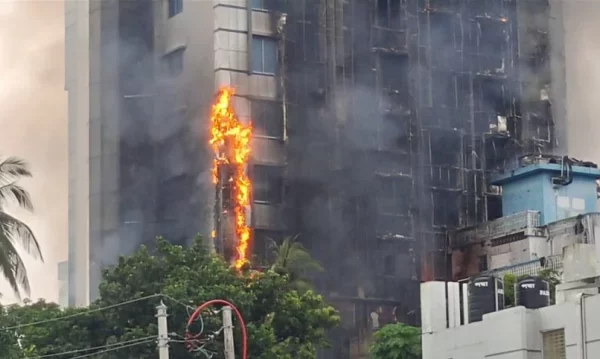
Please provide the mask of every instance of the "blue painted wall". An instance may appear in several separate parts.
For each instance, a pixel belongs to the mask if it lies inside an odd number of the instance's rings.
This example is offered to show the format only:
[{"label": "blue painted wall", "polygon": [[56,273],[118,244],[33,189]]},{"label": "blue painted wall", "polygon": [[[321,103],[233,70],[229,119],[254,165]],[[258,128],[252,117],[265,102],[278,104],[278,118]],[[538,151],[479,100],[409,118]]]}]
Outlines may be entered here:
[{"label": "blue painted wall", "polygon": [[552,177],[560,176],[560,165],[552,164],[537,164],[520,168],[497,177],[493,180],[491,184],[501,185],[503,189],[502,201],[503,217],[528,210],[540,211],[542,224],[550,223],[558,220],[575,216],[582,213],[597,212],[596,180],[600,178],[600,170],[586,167],[572,167],[573,182],[566,186],[556,186],[552,184]]}]

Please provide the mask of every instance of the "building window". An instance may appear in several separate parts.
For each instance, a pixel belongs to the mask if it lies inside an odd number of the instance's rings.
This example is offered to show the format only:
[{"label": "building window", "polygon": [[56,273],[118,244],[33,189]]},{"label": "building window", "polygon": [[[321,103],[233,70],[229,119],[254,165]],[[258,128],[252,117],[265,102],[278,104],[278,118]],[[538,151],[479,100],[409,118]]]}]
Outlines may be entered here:
[{"label": "building window", "polygon": [[182,73],[183,69],[183,61],[184,49],[178,49],[171,52],[166,55],[165,58],[168,72],[170,76],[177,76]]},{"label": "building window", "polygon": [[542,333],[543,343],[543,359],[566,359],[565,338],[564,329],[559,329],[557,330],[547,331]]},{"label": "building window", "polygon": [[254,35],[252,43],[252,73],[275,75],[277,68],[277,40],[273,38],[257,36]]},{"label": "building window", "polygon": [[412,190],[412,180],[408,177],[391,177],[381,176],[377,178],[377,194],[378,212],[386,214],[407,215],[409,214],[410,206],[410,201]]},{"label": "building window", "polygon": [[388,255],[384,257],[384,275],[391,276],[395,275],[396,271],[395,260],[395,256],[393,255]]},{"label": "building window", "polygon": [[182,12],[183,10],[183,0],[168,0],[168,3],[169,17],[172,17]]},{"label": "building window", "polygon": [[253,10],[269,10],[269,9],[266,4],[268,0],[251,0],[251,6]]},{"label": "building window", "polygon": [[279,138],[283,138],[283,108],[281,102],[273,101],[267,101],[253,100],[251,103],[251,118],[256,134],[260,136]]},{"label": "building window", "polygon": [[253,168],[253,188],[254,202],[279,203],[282,201],[283,193],[283,171],[282,167],[261,165],[255,165]]},{"label": "building window", "polygon": [[483,255],[478,257],[478,268],[480,272],[483,272],[488,270],[488,259],[487,255]]}]

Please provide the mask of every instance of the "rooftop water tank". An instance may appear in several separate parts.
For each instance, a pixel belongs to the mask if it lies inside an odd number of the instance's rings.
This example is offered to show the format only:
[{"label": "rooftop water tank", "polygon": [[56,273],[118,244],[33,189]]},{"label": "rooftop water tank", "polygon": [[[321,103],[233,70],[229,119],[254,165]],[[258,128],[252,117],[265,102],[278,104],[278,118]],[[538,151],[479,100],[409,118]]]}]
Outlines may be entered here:
[{"label": "rooftop water tank", "polygon": [[504,309],[504,293],[503,280],[494,276],[481,276],[475,278],[469,282],[468,291],[469,323],[477,322],[482,320],[483,315],[500,310]]},{"label": "rooftop water tank", "polygon": [[539,309],[550,305],[550,291],[548,282],[538,277],[527,277],[520,280],[515,286],[515,302],[517,306],[523,306],[529,309]]}]

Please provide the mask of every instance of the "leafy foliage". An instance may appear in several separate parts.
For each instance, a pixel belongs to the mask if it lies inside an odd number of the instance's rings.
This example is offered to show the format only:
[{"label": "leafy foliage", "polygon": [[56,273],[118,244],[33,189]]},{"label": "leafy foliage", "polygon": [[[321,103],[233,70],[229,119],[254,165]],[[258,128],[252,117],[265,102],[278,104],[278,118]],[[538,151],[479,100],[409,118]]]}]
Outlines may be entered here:
[{"label": "leafy foliage", "polygon": [[30,292],[30,285],[25,266],[15,246],[20,246],[30,255],[43,260],[39,244],[30,227],[5,211],[5,207],[10,203],[14,203],[27,210],[33,210],[33,205],[29,193],[18,184],[18,179],[32,175],[25,162],[17,158],[9,157],[0,162],[0,272],[9,283],[15,294],[19,297],[21,288],[28,296]]},{"label": "leafy foliage", "polygon": [[518,277],[512,273],[508,273],[503,277],[504,285],[504,297],[505,307],[511,307],[515,306],[515,285],[519,279],[520,280],[522,276]]},{"label": "leafy foliage", "polygon": [[[248,327],[250,348],[249,357],[268,359],[313,359],[318,346],[327,345],[325,332],[338,324],[339,318],[335,310],[324,302],[322,297],[309,290],[301,294],[289,289],[289,277],[270,270],[265,272],[247,271],[239,273],[218,257],[211,255],[198,237],[190,249],[173,245],[162,239],[157,240],[156,254],[151,254],[145,246],[132,256],[120,258],[117,265],[104,273],[104,279],[100,287],[100,298],[89,309],[68,309],[63,312],[53,304],[40,302],[22,307],[16,306],[7,308],[0,320],[0,326],[8,326],[76,314],[85,311],[85,315],[18,329],[17,334],[22,335],[21,346],[40,356],[128,341],[157,336],[156,307],[162,299],[168,306],[168,318],[169,332],[176,333],[170,346],[173,358],[194,358],[203,356],[202,352],[188,353],[182,341],[190,311],[210,299],[225,299],[233,303],[241,312]],[[153,341],[97,356],[101,359],[131,358],[142,359],[156,357],[156,343]],[[222,325],[220,315],[208,311],[202,313],[202,322],[196,322],[191,329],[195,333],[204,327],[204,333],[217,332]],[[222,358],[221,334],[205,348],[216,353],[213,358]],[[3,331],[0,340],[14,343],[14,331]],[[165,294],[163,298],[155,297],[124,305],[118,304],[153,295],[158,293]],[[236,346],[241,344],[240,334],[236,333]],[[92,311],[100,307],[113,307],[107,310]],[[78,355],[96,352],[92,350]],[[0,357],[13,359],[9,355]]]},{"label": "leafy foliage", "polygon": [[312,258],[310,254],[297,240],[298,236],[293,237],[286,237],[279,246],[275,241],[271,240],[271,248],[273,252],[274,262],[271,269],[279,273],[288,275],[290,279],[290,287],[301,292],[307,291],[312,287],[309,278],[310,274],[317,272],[323,272],[324,269],[319,262]]},{"label": "leafy foliage", "polygon": [[377,331],[374,335],[374,341],[370,349],[371,354],[373,359],[417,359],[421,358],[421,329],[417,327],[413,327],[402,323],[387,324]]},{"label": "leafy foliage", "polygon": [[541,278],[549,282],[550,298],[550,304],[553,305],[556,303],[556,291],[555,289],[557,285],[561,283],[561,273],[553,269],[544,269],[539,272],[538,275]]}]

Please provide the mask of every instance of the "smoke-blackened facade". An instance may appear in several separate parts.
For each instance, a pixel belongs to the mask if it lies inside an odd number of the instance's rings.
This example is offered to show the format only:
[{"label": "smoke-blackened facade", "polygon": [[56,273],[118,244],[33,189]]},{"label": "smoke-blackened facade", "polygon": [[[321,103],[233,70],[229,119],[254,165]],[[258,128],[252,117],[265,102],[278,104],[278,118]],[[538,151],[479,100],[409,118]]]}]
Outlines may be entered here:
[{"label": "smoke-blackened facade", "polygon": [[[390,321],[419,324],[419,282],[447,277],[446,231],[475,225],[501,216],[500,190],[487,184],[491,173],[508,167],[525,153],[552,153],[564,112],[555,83],[564,83],[563,74],[552,63],[561,45],[551,37],[557,10],[545,0],[280,0],[199,1],[193,0],[116,1],[90,2],[90,132],[89,259],[92,297],[99,278],[94,276],[120,253],[128,253],[158,234],[181,244],[198,232],[207,236],[224,215],[222,191],[211,183],[209,139],[210,105],[220,87],[235,88],[232,105],[241,123],[252,122],[251,155],[246,170],[253,187],[247,220],[252,228],[251,248],[256,266],[268,262],[270,238],[278,241],[285,235],[295,235],[326,268],[314,282],[342,314],[342,328],[333,333],[334,345],[324,358],[363,358],[372,332]],[[216,250],[237,239],[225,230],[216,234]]]},{"label": "smoke-blackened facade", "polygon": [[555,122],[552,94],[552,78],[564,76],[550,68],[552,26],[549,1],[483,0],[374,0],[370,1],[300,0],[286,2],[278,10],[288,13],[285,35],[285,84],[288,96],[289,163],[287,177],[291,205],[297,210],[296,230],[316,257],[327,266],[326,274],[319,281],[322,290],[343,309],[346,342],[339,341],[335,357],[343,357],[340,350],[349,350],[354,358],[365,354],[365,342],[379,316],[374,307],[392,306],[395,320],[411,324],[419,324],[419,281],[446,279],[448,263],[446,252],[447,230],[478,224],[501,216],[500,191],[487,183],[491,173],[512,165],[522,154],[550,152],[556,147]]}]

